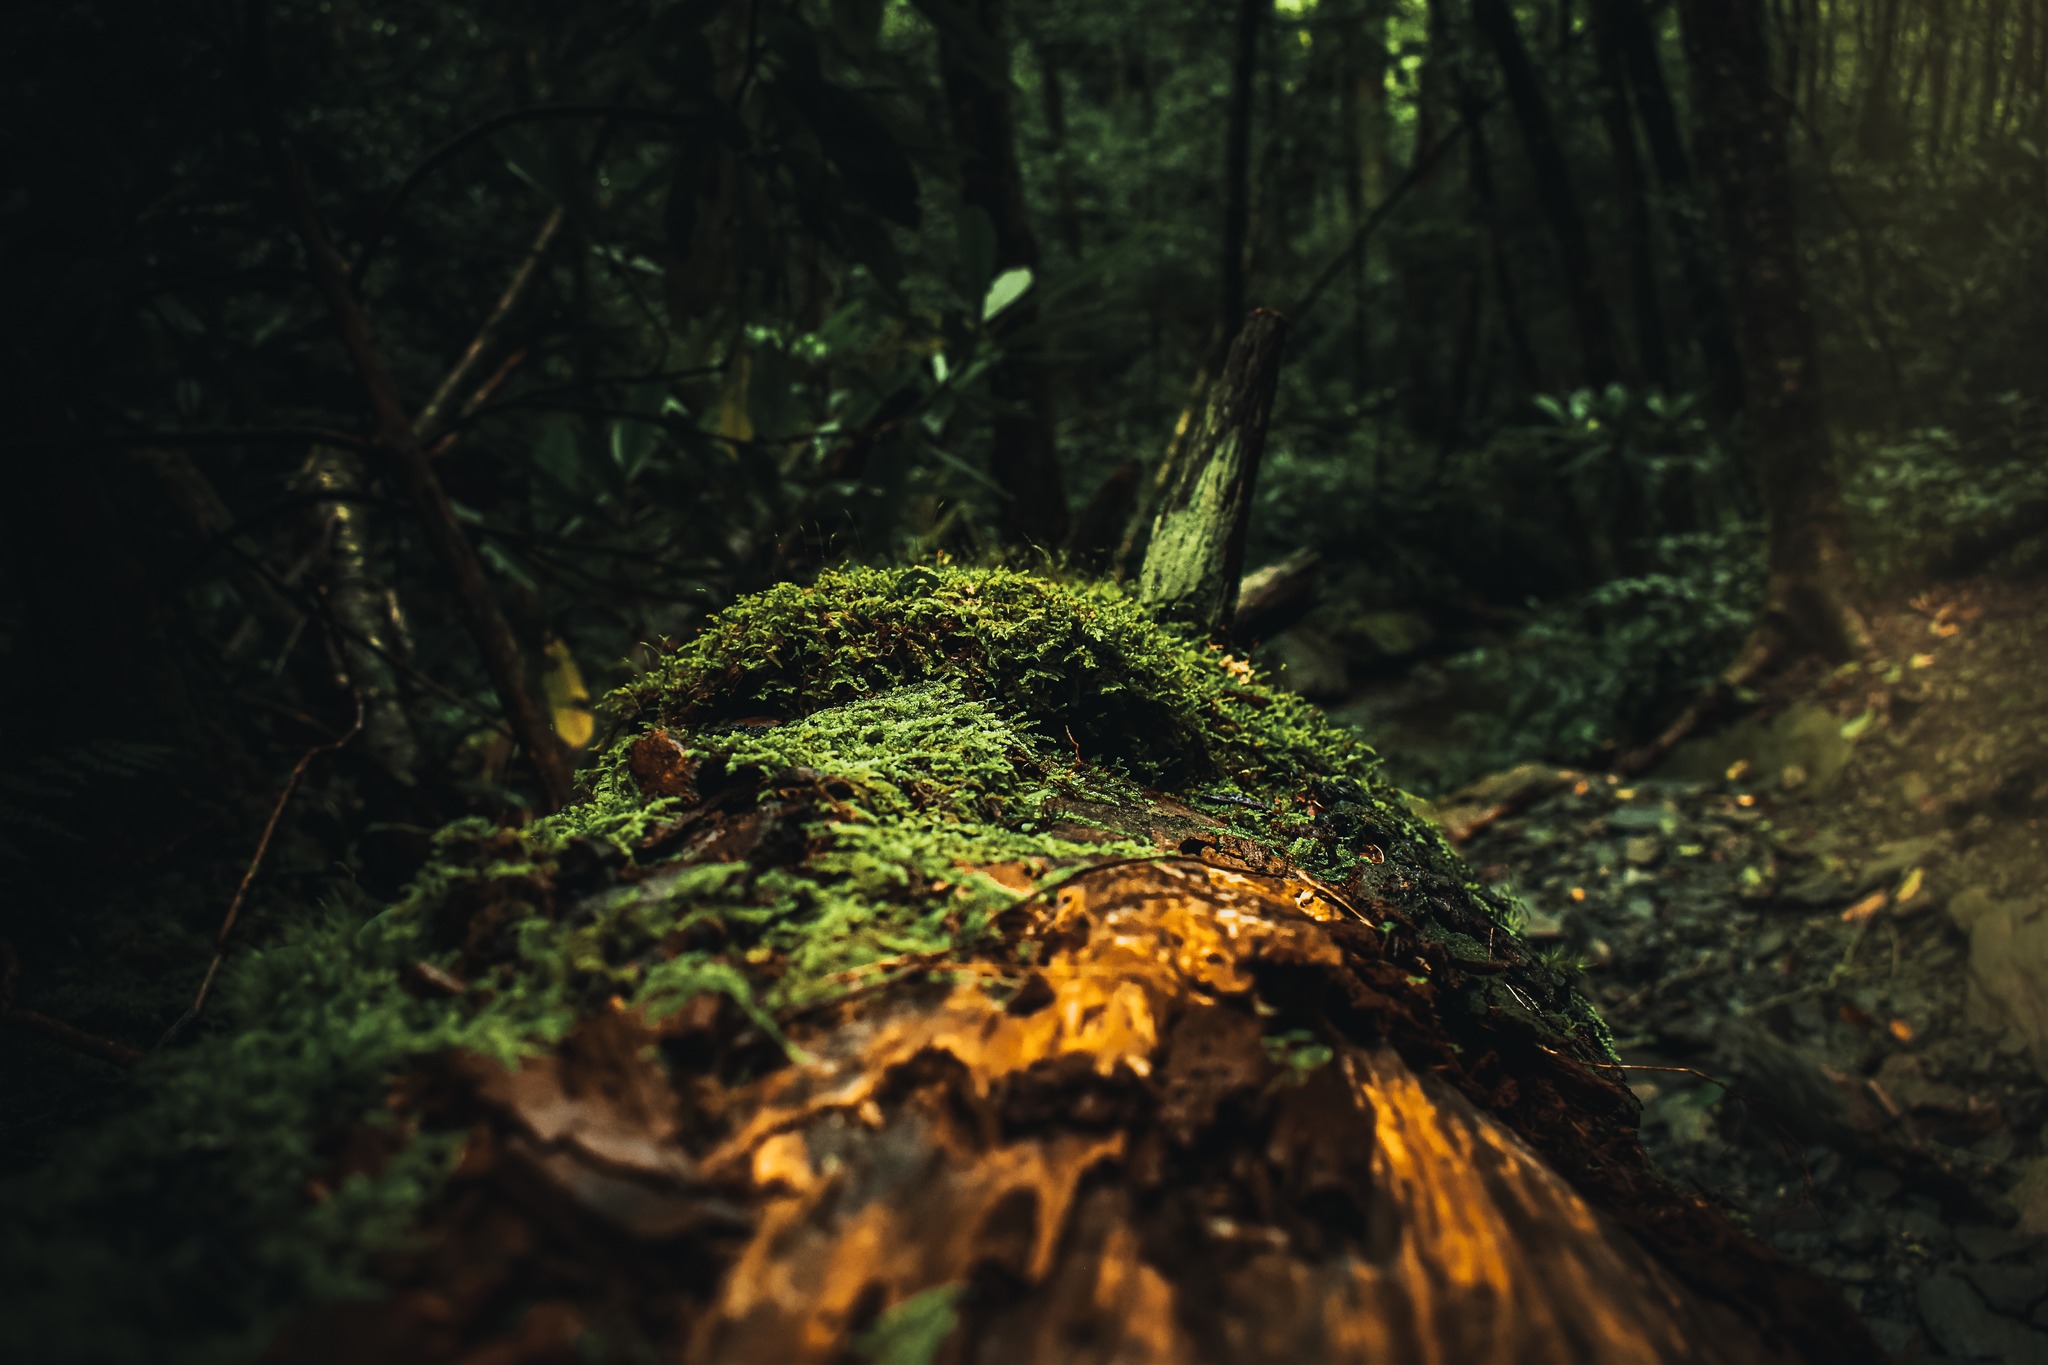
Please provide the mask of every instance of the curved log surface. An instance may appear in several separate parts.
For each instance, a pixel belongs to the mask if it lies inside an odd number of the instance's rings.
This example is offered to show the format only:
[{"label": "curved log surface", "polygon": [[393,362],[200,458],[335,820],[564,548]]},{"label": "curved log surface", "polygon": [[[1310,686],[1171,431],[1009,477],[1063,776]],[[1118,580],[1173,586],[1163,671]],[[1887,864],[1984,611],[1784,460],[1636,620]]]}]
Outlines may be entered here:
[{"label": "curved log surface", "polygon": [[[1634,1147],[1576,1148],[1558,1113],[1633,1117],[1627,1090],[1527,1037],[1527,1055],[1460,1056],[1437,1009],[1429,955],[1389,954],[1398,941],[1329,887],[1211,858],[1109,865],[1019,908],[1005,933],[1043,952],[1035,966],[924,973],[838,1005],[791,1032],[804,1060],[728,1085],[739,1021],[704,1003],[652,1027],[631,1011],[600,1018],[514,1074],[477,1059],[415,1086],[472,1126],[460,1174],[430,1219],[432,1249],[386,1266],[399,1292],[384,1305],[323,1313],[278,1343],[277,1360],[566,1361],[589,1335],[639,1337],[688,1362],[1374,1362],[1741,1363],[1879,1359],[1846,1305],[1705,1208],[1654,1180]],[[1312,1042],[1311,1021],[1334,1031],[1334,1047]]]}]

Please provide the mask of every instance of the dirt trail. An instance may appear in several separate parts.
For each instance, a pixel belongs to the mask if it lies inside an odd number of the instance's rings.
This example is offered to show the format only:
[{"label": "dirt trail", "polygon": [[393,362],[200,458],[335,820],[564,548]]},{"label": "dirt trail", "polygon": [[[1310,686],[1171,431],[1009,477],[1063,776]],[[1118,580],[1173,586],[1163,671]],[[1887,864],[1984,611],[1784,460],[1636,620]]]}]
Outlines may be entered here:
[{"label": "dirt trail", "polygon": [[1681,752],[1657,779],[1629,785],[1605,776],[1530,769],[1439,807],[1479,819],[1519,783],[1551,794],[1472,833],[1463,848],[1488,881],[1511,888],[1531,907],[1530,934],[1584,960],[1585,983],[1613,1026],[1643,1107],[1646,1144],[1668,1172],[1730,1203],[1764,1238],[1838,1283],[1900,1360],[2048,1361],[2048,952],[2048,863],[2041,820],[2048,815],[2048,593],[2006,585],[1975,585],[1928,596],[1874,624],[1885,664],[1784,678],[1750,720]]}]

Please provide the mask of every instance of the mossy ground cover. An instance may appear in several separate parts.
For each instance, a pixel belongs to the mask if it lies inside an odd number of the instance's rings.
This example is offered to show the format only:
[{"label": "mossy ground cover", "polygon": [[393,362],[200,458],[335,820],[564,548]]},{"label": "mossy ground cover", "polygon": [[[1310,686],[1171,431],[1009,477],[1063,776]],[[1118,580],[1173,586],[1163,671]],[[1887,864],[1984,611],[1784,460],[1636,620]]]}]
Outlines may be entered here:
[{"label": "mossy ground cover", "polygon": [[[775,1066],[785,1018],[836,996],[973,957],[1017,956],[1000,925],[1028,879],[1044,885],[1091,859],[1159,855],[1113,830],[1086,830],[1063,810],[1139,805],[1162,796],[1215,811],[1218,822],[1333,883],[1424,882],[1464,907],[1444,941],[1486,954],[1471,932],[1503,909],[1475,896],[1457,859],[1382,780],[1372,752],[1220,649],[1159,624],[1120,592],[999,569],[842,570],[741,601],[611,702],[611,745],[586,773],[578,804],[519,829],[466,821],[441,832],[436,856],[401,900],[367,919],[333,907],[311,910],[230,965],[212,1032],[139,1068],[133,1109],[15,1191],[0,1243],[9,1297],[0,1343],[13,1358],[239,1358],[257,1351],[280,1320],[318,1300],[375,1292],[367,1257],[398,1243],[460,1146],[455,1134],[424,1129],[393,1086],[451,1052],[510,1062],[561,1041],[582,1017],[627,1007],[656,1018],[709,994],[725,998],[758,1034],[757,1065]],[[686,782],[653,788],[634,773],[634,745],[671,744]]]}]

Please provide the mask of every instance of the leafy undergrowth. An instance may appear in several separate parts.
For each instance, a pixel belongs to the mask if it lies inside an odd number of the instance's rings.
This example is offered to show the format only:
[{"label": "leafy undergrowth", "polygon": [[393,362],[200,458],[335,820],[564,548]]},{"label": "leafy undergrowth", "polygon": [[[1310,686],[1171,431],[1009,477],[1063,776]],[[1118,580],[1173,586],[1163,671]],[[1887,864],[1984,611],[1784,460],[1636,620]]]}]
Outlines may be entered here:
[{"label": "leafy undergrowth", "polygon": [[[613,702],[614,738],[576,806],[518,829],[463,821],[438,836],[436,858],[401,900],[365,921],[336,907],[305,913],[270,942],[239,954],[222,980],[214,1031],[139,1068],[135,1107],[13,1191],[0,1249],[10,1299],[0,1340],[49,1358],[246,1358],[307,1303],[375,1293],[372,1255],[402,1245],[423,1201],[442,1186],[462,1144],[405,1100],[407,1081],[441,1058],[471,1055],[509,1066],[561,1044],[582,1021],[626,1009],[654,1022],[705,1001],[724,1001],[750,1037],[725,1062],[732,1080],[787,1064],[789,1019],[838,997],[948,962],[1015,961],[1037,948],[1003,931],[1003,916],[1083,861],[1158,856],[1156,829],[1116,815],[1155,805],[1211,840],[1276,851],[1310,874],[1355,887],[1428,888],[1418,930],[1463,962],[1491,960],[1505,909],[1477,893],[1447,845],[1408,813],[1367,749],[1221,651],[1160,626],[1111,588],[1060,584],[1005,570],[842,571],[741,602]],[[1590,1010],[1531,966],[1518,994],[1496,974],[1474,979],[1474,999],[1598,1048],[1603,1035]]]}]

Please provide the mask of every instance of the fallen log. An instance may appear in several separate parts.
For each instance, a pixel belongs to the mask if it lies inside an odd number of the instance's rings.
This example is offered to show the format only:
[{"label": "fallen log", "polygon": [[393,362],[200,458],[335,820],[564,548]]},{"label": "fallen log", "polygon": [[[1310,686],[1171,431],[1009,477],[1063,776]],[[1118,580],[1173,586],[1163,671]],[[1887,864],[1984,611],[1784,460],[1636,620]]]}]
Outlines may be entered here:
[{"label": "fallen log", "polygon": [[145,1066],[138,1110],[65,1160],[0,1222],[0,1346],[42,1361],[265,1352],[272,1361],[491,1362],[666,1359],[693,1362],[1856,1362],[1882,1358],[1844,1302],[1650,1167],[1635,1137],[1638,1110],[1592,1007],[1505,927],[1506,913],[1380,776],[1370,752],[1235,659],[1116,593],[999,570],[846,570],[743,601],[611,704],[619,738],[583,778],[579,803],[524,828],[456,825],[410,894],[368,922],[318,918],[224,971],[219,1030]]}]

